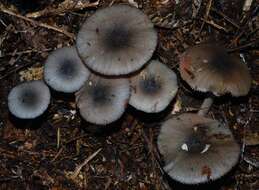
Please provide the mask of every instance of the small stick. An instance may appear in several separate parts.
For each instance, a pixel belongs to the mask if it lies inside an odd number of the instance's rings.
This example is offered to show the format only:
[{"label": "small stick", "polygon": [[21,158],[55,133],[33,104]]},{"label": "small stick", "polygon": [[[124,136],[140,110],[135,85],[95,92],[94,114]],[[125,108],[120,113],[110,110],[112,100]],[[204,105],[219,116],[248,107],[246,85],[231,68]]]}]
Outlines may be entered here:
[{"label": "small stick", "polygon": [[205,116],[208,112],[210,108],[213,103],[213,98],[209,97],[205,99],[204,100],[201,106],[199,112],[198,110],[198,115]]},{"label": "small stick", "polygon": [[82,164],[78,165],[75,170],[71,176],[71,179],[75,179],[78,175],[82,168],[91,160],[103,149],[101,148],[99,148],[99,149],[87,158],[85,160]]},{"label": "small stick", "polygon": [[61,33],[74,40],[75,38],[74,34],[72,33],[70,33],[64,30],[47,24],[43,23],[41,23],[32,19],[26,17],[19,14],[13,12],[5,8],[1,5],[0,6],[0,12],[6,13],[7,14],[21,19],[31,23],[38,26]]}]

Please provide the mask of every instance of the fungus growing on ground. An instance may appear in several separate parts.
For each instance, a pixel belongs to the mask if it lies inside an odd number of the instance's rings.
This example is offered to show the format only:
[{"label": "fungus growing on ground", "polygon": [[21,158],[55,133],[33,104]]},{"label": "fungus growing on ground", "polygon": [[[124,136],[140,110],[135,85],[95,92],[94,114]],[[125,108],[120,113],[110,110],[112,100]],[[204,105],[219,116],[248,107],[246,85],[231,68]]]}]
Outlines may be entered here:
[{"label": "fungus growing on ground", "polygon": [[132,86],[130,101],[128,103],[137,109],[145,112],[152,113],[159,112],[165,109],[174,97],[176,94],[178,87],[177,82],[177,78],[174,72],[165,65],[158,61],[153,60],[138,74],[131,78],[131,88]]},{"label": "fungus growing on ground", "polygon": [[157,34],[152,23],[146,15],[136,8],[126,5],[113,5],[113,6],[99,10],[85,21],[78,34],[76,42],[77,49],[80,56],[86,65],[93,70],[104,75],[119,75],[131,73],[141,68],[151,57],[156,47],[157,41]]},{"label": "fungus growing on ground", "polygon": [[168,120],[162,125],[160,133],[158,137],[158,147],[160,152],[163,156],[165,163],[164,169],[172,179],[185,184],[198,184],[207,182],[211,180],[215,180],[221,177],[231,170],[238,161],[240,152],[240,147],[235,141],[233,136],[230,130],[220,122],[195,114],[186,113],[175,117]]},{"label": "fungus growing on ground", "polygon": [[16,117],[22,119],[33,119],[39,116],[44,113],[45,110],[47,109],[50,102],[50,96],[51,98],[50,92],[48,87],[44,82],[40,81],[29,81],[31,82],[26,82],[19,85],[18,85],[11,90],[8,96],[8,103],[9,111]]},{"label": "fungus growing on ground", "polygon": [[76,94],[76,102],[80,112],[81,116],[88,122],[101,125],[105,125],[113,122],[121,117],[124,112],[129,99],[130,93],[129,79],[113,79],[103,78],[97,75],[91,74],[88,80],[82,88]]},{"label": "fungus growing on ground", "polygon": [[66,47],[55,50],[53,53],[50,54],[45,63],[44,68],[44,78],[47,84],[55,90],[60,92],[71,93],[72,93],[80,89],[83,85],[87,79],[90,73],[87,68],[86,68],[77,54],[76,49],[73,47]]},{"label": "fungus growing on ground", "polygon": [[[221,47],[209,44],[200,44],[190,48],[181,56],[180,63],[180,72],[181,76],[193,89],[204,92],[212,92],[214,95],[219,96],[228,93],[236,97],[245,95],[249,92],[251,85],[251,77],[247,67],[239,58],[229,55],[225,49]],[[205,115],[209,109],[213,101],[212,98],[206,98],[201,108],[199,114]]]}]

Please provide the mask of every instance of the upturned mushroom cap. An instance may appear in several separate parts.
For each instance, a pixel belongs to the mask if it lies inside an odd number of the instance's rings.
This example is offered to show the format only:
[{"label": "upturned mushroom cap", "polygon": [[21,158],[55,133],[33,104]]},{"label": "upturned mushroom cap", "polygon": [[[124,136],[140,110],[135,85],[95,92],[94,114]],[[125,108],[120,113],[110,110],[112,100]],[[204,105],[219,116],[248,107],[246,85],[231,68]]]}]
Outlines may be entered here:
[{"label": "upturned mushroom cap", "polygon": [[209,91],[216,95],[222,95],[230,92],[233,96],[241,96],[245,95],[249,92],[251,85],[251,77],[247,67],[239,58],[229,55],[223,47],[221,47],[209,44],[201,44],[190,48],[181,56],[180,63],[180,70],[181,76],[193,89],[205,92]]},{"label": "upturned mushroom cap", "polygon": [[78,53],[87,66],[96,72],[106,75],[117,75],[128,74],[141,68],[151,57],[156,47],[157,41],[157,34],[152,23],[146,15],[136,8],[126,5],[113,5],[113,6],[99,10],[85,21],[78,34],[76,42]]},{"label": "upturned mushroom cap", "polygon": [[231,170],[234,165],[238,162],[240,151],[239,145],[236,143],[230,130],[221,123],[217,121],[195,114],[186,113],[172,118],[168,120],[162,125],[160,133],[158,137],[158,147],[164,159],[165,163],[164,169],[172,179],[185,184],[196,184],[208,182],[210,180],[215,180],[221,177]]},{"label": "upturned mushroom cap", "polygon": [[11,90],[8,96],[8,104],[9,110],[12,114],[18,118],[25,119],[32,119],[37,117],[41,115],[47,109],[50,102],[50,97],[51,97],[49,89],[42,81],[29,81],[31,82],[26,82],[19,85],[18,85]]},{"label": "upturned mushroom cap", "polygon": [[91,73],[90,77],[81,90],[76,93],[76,102],[80,112],[81,116],[87,121],[94,124],[105,125],[113,122],[121,117],[124,112],[129,99],[130,94],[129,79],[112,79],[102,78],[96,75],[92,74]]},{"label": "upturned mushroom cap", "polygon": [[71,93],[72,93],[80,89],[83,85],[87,79],[90,73],[87,68],[86,68],[77,54],[76,49],[73,47],[65,47],[56,50],[50,54],[45,63],[44,68],[44,78],[47,84],[55,90],[60,92]]},{"label": "upturned mushroom cap", "polygon": [[177,78],[174,72],[165,65],[160,62],[156,60],[153,60],[139,73],[131,78],[131,88],[132,86],[130,101],[128,103],[137,109],[145,112],[152,113],[159,112],[165,109],[174,97],[176,94],[178,87],[177,82]]}]

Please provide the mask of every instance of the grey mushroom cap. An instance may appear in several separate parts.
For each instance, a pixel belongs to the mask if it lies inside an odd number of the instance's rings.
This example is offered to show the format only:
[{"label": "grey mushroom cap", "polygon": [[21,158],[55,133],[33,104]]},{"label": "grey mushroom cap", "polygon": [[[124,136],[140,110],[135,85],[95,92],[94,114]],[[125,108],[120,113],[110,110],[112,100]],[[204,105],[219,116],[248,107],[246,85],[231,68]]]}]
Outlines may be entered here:
[{"label": "grey mushroom cap", "polygon": [[47,109],[50,102],[51,94],[50,96],[50,91],[47,85],[42,81],[29,81],[31,82],[26,82],[16,86],[11,90],[8,96],[8,104],[9,110],[12,114],[18,118],[23,119],[32,119],[37,117],[44,113],[46,109]]},{"label": "grey mushroom cap", "polygon": [[83,85],[87,79],[90,73],[89,71],[82,62],[77,53],[75,47],[65,47],[56,50],[50,54],[45,63],[44,68],[44,78],[47,84],[56,91],[68,93],[72,93],[80,89]]},{"label": "grey mushroom cap", "polygon": [[240,58],[228,54],[225,48],[216,45],[208,44],[200,44],[190,48],[181,56],[180,63],[180,72],[181,76],[193,89],[198,90],[204,92],[211,92],[217,96],[229,93],[235,96],[242,96],[247,95],[249,91],[251,86],[251,76],[247,67],[241,60]]},{"label": "grey mushroom cap", "polygon": [[106,125],[115,121],[121,117],[124,112],[130,96],[130,91],[129,80],[124,78],[117,79],[103,78],[97,75],[91,74],[90,77],[83,87],[76,94],[76,102],[80,112],[81,116],[88,122],[100,125]]},{"label": "grey mushroom cap", "polygon": [[177,80],[176,74],[169,68],[157,60],[152,60],[141,72],[134,76],[130,79],[131,83],[131,95],[130,99],[129,104],[139,110],[149,113],[154,113],[159,112],[165,109],[176,95],[178,89]]},{"label": "grey mushroom cap", "polygon": [[215,180],[221,177],[231,170],[238,162],[240,153],[240,147],[235,141],[233,136],[230,130],[220,122],[195,114],[186,113],[175,117],[168,120],[162,125],[160,133],[158,137],[158,147],[160,152],[163,156],[165,163],[164,169],[172,179],[185,184],[194,184],[205,183],[211,180]]},{"label": "grey mushroom cap", "polygon": [[113,5],[113,6],[99,10],[85,21],[80,30],[77,36],[76,45],[80,56],[87,66],[96,72],[105,75],[119,75],[128,74],[141,68],[151,57],[157,45],[157,34],[152,23],[146,15],[137,8],[126,5]]}]

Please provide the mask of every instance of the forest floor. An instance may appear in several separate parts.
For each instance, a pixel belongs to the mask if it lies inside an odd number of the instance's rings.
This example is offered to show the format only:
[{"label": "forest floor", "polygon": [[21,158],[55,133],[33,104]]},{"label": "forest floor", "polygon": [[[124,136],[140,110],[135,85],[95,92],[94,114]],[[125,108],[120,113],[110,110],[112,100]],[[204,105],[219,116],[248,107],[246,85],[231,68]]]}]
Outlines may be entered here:
[{"label": "forest floor", "polygon": [[[32,3],[28,1],[10,0],[0,0],[0,189],[49,189],[53,190],[68,189],[87,189],[138,190],[193,189],[247,190],[259,190],[259,59],[258,38],[259,34],[258,1],[254,0],[251,6],[243,8],[244,0],[185,0],[181,1],[173,0],[88,0],[37,0]],[[103,127],[95,126],[83,121],[76,109],[73,97],[61,95],[54,93],[50,107],[44,117],[36,121],[20,123],[10,116],[7,105],[7,97],[11,88],[23,81],[42,79],[42,67],[49,53],[57,48],[74,44],[76,35],[84,20],[100,8],[120,3],[130,4],[143,10],[151,19],[154,23],[159,35],[158,46],[153,58],[159,59],[175,71],[179,77],[179,90],[176,98],[166,110],[158,114],[143,114],[129,106],[121,119],[111,125]],[[156,140],[160,125],[166,116],[173,113],[196,112],[206,95],[195,93],[184,84],[180,77],[178,70],[179,56],[187,48],[197,43],[210,41],[219,43],[227,48],[230,53],[237,54],[242,58],[249,68],[253,78],[252,88],[247,96],[240,98],[225,96],[217,99],[209,113],[209,117],[215,118],[226,123],[230,128],[241,147],[242,152],[239,163],[228,175],[217,181],[209,184],[191,187],[180,184],[169,179],[164,175],[161,167],[162,159],[157,150]]]}]

